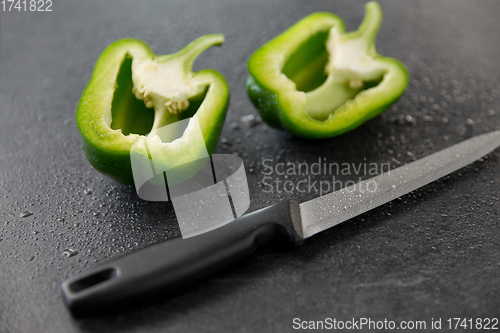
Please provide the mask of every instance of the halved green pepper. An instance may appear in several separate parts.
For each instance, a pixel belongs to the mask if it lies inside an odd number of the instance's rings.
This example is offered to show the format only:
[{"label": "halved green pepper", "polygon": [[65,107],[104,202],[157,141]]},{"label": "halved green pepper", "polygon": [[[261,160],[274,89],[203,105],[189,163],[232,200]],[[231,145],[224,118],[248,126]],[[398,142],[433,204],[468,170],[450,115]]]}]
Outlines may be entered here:
[{"label": "halved green pepper", "polygon": [[365,18],[357,31],[346,33],[343,22],[337,15],[323,12],[315,13],[303,19],[287,30],[264,45],[251,56],[248,62],[249,77],[247,81],[247,93],[264,120],[273,127],[287,130],[297,136],[307,138],[325,138],[339,135],[353,129],[384,111],[400,97],[408,83],[408,74],[404,64],[394,59],[380,56],[375,49],[375,39],[382,20],[382,13],[378,3],[373,1],[366,4]]},{"label": "halved green pepper", "polygon": [[[137,140],[146,137],[149,148],[162,152],[162,162],[168,167],[174,167],[187,161],[194,160],[204,152],[213,153],[219,138],[225,118],[229,95],[228,86],[223,76],[213,70],[192,71],[193,62],[203,51],[212,46],[223,44],[224,35],[214,34],[200,37],[175,54],[156,56],[145,43],[136,39],[123,39],[115,42],[106,48],[97,61],[92,75],[79,101],[76,114],[76,122],[82,137],[84,152],[92,166],[100,172],[123,184],[133,184],[130,155],[130,149]],[[192,133],[187,129],[180,139],[169,142],[163,142],[153,133],[148,138],[148,134],[164,126],[189,117],[197,117],[207,149],[189,139]]]}]

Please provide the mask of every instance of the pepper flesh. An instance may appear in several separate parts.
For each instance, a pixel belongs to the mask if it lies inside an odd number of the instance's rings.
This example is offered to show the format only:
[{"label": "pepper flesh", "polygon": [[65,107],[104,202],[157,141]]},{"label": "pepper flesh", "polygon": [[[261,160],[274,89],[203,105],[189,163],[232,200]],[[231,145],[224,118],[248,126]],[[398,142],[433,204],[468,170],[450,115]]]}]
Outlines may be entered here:
[{"label": "pepper flesh", "polygon": [[287,130],[297,136],[307,138],[325,138],[339,135],[355,128],[384,111],[400,97],[408,83],[408,74],[404,65],[395,59],[380,56],[376,51],[375,38],[381,23],[382,13],[379,4],[373,1],[366,4],[365,18],[357,31],[346,33],[343,22],[338,16],[330,13],[314,13],[300,21],[283,33],[264,45],[251,56],[248,62],[249,77],[247,81],[247,92],[250,99],[266,122],[273,127]]},{"label": "pepper flesh", "polygon": [[[213,153],[221,132],[228,104],[229,92],[225,79],[216,71],[207,69],[192,73],[193,62],[203,51],[212,46],[222,44],[224,40],[223,35],[213,34],[200,37],[175,54],[156,56],[145,43],[136,39],[123,39],[113,43],[105,49],[97,61],[92,75],[79,101],[76,114],[76,122],[82,137],[83,150],[91,165],[98,171],[123,184],[134,184],[130,158],[130,150],[134,143],[141,138],[146,138],[149,148],[161,152],[161,163],[168,169],[196,159],[204,153]],[[189,117],[197,117],[207,149],[189,139],[194,133],[189,130],[193,126],[188,126],[181,138],[165,143],[153,132],[164,126]]]}]

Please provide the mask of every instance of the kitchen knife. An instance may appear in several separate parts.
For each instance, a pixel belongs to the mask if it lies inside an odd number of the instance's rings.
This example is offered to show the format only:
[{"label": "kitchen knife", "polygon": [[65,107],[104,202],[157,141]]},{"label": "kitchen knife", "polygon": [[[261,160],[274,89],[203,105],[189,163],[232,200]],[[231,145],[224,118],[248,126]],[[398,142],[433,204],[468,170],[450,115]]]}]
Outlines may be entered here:
[{"label": "kitchen knife", "polygon": [[[105,313],[118,307],[153,297],[160,294],[176,292],[219,272],[254,252],[258,248],[266,243],[289,244],[299,245],[305,239],[410,192],[457,170],[488,154],[500,146],[500,130],[472,138],[421,159],[354,185],[300,204],[293,200],[285,200],[277,204],[243,216],[222,227],[188,239],[176,238],[156,244],[87,270],[76,276],[68,279],[62,283],[62,290],[65,303],[75,317],[80,317]],[[370,186],[371,190],[358,190]]]}]

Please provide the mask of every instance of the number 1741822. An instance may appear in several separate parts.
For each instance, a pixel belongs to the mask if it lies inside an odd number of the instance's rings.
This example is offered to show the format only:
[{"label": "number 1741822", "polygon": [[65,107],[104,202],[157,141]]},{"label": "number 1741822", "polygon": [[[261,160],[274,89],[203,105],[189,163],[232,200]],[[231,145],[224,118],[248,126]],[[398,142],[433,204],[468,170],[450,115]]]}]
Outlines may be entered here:
[{"label": "number 1741822", "polygon": [[37,11],[41,12],[45,11],[48,12],[52,11],[52,0],[0,0],[0,6],[3,12],[12,11],[33,11],[31,12]]}]

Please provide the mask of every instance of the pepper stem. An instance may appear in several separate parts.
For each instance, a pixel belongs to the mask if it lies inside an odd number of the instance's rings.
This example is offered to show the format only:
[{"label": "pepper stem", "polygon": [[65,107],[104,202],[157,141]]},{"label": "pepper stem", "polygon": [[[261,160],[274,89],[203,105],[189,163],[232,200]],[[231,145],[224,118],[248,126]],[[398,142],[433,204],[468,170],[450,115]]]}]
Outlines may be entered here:
[{"label": "pepper stem", "polygon": [[356,32],[359,36],[360,39],[364,40],[367,45],[367,49],[369,53],[376,53],[375,44],[375,39],[381,24],[382,18],[382,11],[380,5],[375,1],[370,1],[365,6],[365,15],[363,20],[361,24]]},{"label": "pepper stem", "polygon": [[157,57],[158,61],[169,60],[173,60],[173,58],[177,58],[183,62],[183,69],[185,74],[191,73],[193,64],[197,57],[203,52],[209,48],[216,45],[222,45],[224,41],[224,34],[209,34],[200,37],[190,43],[184,48],[178,52],[172,55],[163,56]]}]

